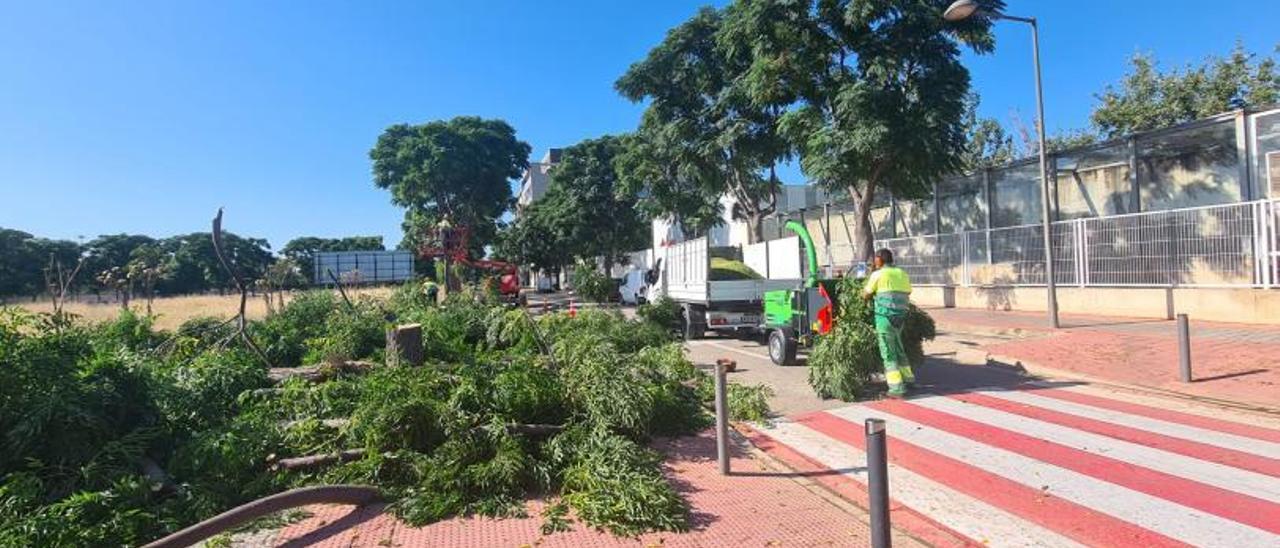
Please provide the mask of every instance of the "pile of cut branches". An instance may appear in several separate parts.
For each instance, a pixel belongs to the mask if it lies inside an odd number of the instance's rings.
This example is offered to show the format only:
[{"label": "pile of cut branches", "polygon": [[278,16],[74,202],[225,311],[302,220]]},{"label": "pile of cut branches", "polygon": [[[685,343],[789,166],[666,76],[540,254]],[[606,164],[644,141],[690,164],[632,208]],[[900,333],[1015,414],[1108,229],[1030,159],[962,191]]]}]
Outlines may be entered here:
[{"label": "pile of cut branches", "polygon": [[[173,332],[154,331],[148,318],[126,312],[116,321],[92,326],[5,309],[0,314],[0,432],[8,449],[0,458],[0,545],[128,545],[144,543],[239,504],[297,486],[358,483],[380,487],[396,514],[415,525],[466,514],[521,515],[530,496],[548,497],[547,530],[562,530],[570,513],[585,524],[621,535],[686,528],[688,508],[661,473],[661,456],[648,447],[650,436],[687,434],[707,426],[708,377],[689,362],[664,326],[598,310],[533,318],[524,312],[456,298],[438,307],[410,299],[345,304],[321,292],[298,297],[274,315],[248,325],[245,332],[278,367],[322,359],[320,367],[268,369],[258,355],[226,342],[228,324],[214,319],[192,320]],[[376,338],[387,328],[385,312],[421,325],[428,364],[420,367],[385,367]],[[764,389],[736,389],[749,419],[766,413]]]},{"label": "pile of cut branches", "polygon": [[[833,333],[819,339],[808,359],[810,383],[820,397],[853,401],[865,395],[874,376],[884,370],[875,331],[873,306],[862,298],[862,279],[850,277],[840,281],[838,292],[839,312]],[[936,336],[935,324],[927,313],[911,304],[902,334],[903,344],[913,365],[919,365],[924,359],[923,342]]]}]

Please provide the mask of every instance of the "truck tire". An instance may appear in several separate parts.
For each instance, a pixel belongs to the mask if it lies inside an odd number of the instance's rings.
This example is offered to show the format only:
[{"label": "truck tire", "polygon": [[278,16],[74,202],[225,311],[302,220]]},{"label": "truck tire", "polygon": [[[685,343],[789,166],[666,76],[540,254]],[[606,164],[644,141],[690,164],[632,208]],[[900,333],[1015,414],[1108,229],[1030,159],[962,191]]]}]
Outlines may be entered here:
[{"label": "truck tire", "polygon": [[682,309],[682,324],[684,340],[689,341],[699,339],[705,335],[706,327],[705,323],[701,321],[704,316],[702,308],[698,306],[686,304]]},{"label": "truck tire", "polygon": [[787,366],[794,365],[796,360],[797,342],[791,335],[790,330],[786,329],[776,329],[771,331],[768,340],[768,347],[770,359],[776,364],[782,366]]}]

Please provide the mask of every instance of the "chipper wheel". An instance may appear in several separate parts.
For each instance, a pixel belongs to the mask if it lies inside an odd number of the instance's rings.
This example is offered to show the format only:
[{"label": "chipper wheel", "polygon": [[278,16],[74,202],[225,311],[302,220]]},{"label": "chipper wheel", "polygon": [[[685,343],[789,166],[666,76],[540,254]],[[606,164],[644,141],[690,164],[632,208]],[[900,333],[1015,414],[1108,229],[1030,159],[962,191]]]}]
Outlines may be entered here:
[{"label": "chipper wheel", "polygon": [[797,342],[788,329],[775,329],[770,332],[768,343],[768,347],[770,359],[777,365],[786,366],[792,365],[796,362]]}]

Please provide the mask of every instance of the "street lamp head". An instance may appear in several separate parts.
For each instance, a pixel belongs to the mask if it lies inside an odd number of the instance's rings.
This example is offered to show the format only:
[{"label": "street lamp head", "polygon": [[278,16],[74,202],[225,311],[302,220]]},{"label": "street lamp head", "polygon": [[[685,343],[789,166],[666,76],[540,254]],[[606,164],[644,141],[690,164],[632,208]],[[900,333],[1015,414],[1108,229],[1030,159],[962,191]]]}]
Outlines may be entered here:
[{"label": "street lamp head", "polygon": [[979,4],[974,0],[955,0],[944,12],[943,17],[948,21],[956,22],[964,20],[972,16],[979,9]]}]

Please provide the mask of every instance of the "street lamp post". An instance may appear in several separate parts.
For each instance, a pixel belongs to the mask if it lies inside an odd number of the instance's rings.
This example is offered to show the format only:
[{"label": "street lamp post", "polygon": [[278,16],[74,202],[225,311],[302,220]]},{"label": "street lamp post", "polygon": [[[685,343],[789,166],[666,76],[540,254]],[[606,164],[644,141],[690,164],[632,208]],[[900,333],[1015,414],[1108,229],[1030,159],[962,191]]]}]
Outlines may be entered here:
[{"label": "street lamp post", "polygon": [[[1051,188],[1048,176],[1045,124],[1037,20],[1032,17],[1020,17],[988,12],[982,14],[992,19],[1001,19],[1026,23],[1031,26],[1033,42],[1033,54],[1038,121],[1037,125],[1038,149],[1042,197],[1042,226],[1047,294],[1047,307],[1051,328],[1060,328],[1056,295],[1054,256],[1052,245],[1052,232],[1050,192]],[[974,0],[957,0],[946,9],[943,15],[947,21],[959,21],[969,18],[979,11],[979,4]]]}]

